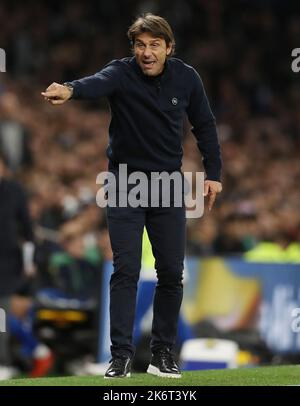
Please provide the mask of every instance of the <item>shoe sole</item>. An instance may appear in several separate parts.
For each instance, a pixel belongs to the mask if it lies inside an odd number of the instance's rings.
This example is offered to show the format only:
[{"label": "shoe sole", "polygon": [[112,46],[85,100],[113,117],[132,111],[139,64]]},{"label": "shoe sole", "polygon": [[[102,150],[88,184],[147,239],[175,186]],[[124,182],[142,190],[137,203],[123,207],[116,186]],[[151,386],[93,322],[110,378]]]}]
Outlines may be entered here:
[{"label": "shoe sole", "polygon": [[174,378],[176,379],[181,378],[181,374],[177,374],[167,373],[162,372],[156,367],[150,364],[148,367],[147,372],[147,373],[164,378]]},{"label": "shoe sole", "polygon": [[120,379],[129,378],[131,377],[131,373],[127,373],[126,376],[120,377],[119,376],[115,377],[104,376],[104,379]]}]

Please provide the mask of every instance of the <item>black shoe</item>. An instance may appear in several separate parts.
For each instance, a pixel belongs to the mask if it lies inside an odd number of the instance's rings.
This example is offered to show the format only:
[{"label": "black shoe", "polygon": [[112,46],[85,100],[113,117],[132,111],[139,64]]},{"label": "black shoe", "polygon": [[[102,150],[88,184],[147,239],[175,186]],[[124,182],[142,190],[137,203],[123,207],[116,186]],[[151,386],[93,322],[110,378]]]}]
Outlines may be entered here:
[{"label": "black shoe", "polygon": [[181,378],[181,373],[179,367],[175,361],[173,355],[169,349],[162,349],[152,355],[152,359],[147,370],[147,373],[155,375],[160,377],[173,378]]},{"label": "black shoe", "polygon": [[110,378],[121,378],[130,377],[131,375],[131,359],[128,357],[113,357],[110,362],[111,364],[107,370],[104,377],[105,379]]}]

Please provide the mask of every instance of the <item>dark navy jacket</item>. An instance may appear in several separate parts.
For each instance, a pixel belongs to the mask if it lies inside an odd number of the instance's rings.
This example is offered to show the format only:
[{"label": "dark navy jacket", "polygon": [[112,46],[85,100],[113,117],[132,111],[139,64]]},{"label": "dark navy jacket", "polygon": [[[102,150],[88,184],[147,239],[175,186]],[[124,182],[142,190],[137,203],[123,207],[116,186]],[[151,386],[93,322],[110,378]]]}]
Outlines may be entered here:
[{"label": "dark navy jacket", "polygon": [[190,66],[175,58],[168,59],[163,73],[157,77],[145,76],[136,61],[135,57],[112,61],[99,72],[92,76],[70,82],[74,89],[73,94],[73,99],[97,99],[104,96],[108,98],[111,110],[112,118],[109,130],[109,145],[107,151],[111,169],[121,163],[126,163],[129,170],[158,171],[171,171],[180,169],[183,154],[182,143],[184,118],[187,114],[200,151],[202,155],[207,178],[211,180],[220,180],[221,163],[220,152],[214,116],[211,111],[202,82],[197,72]]}]

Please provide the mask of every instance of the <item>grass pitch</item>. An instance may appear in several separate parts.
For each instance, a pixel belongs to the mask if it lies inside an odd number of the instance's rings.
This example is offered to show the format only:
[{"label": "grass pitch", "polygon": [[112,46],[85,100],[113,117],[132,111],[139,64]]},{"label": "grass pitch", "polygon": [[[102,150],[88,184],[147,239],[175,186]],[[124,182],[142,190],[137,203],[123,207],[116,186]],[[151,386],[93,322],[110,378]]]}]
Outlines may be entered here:
[{"label": "grass pitch", "polygon": [[184,372],[181,379],[160,378],[148,374],[138,373],[133,373],[131,378],[115,379],[104,379],[103,376],[67,377],[53,377],[34,379],[25,378],[21,379],[14,379],[6,381],[0,381],[0,386],[106,386],[110,387],[115,386],[213,386],[273,386],[300,385],[300,366],[281,366],[269,367],[249,368],[226,370],[192,371],[188,372]]}]

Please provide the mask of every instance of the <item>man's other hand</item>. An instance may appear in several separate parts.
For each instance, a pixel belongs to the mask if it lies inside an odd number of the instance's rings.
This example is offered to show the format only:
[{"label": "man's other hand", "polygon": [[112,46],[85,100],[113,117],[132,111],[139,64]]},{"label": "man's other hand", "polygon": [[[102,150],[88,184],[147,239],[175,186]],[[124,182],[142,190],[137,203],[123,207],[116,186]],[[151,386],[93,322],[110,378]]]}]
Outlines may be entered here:
[{"label": "man's other hand", "polygon": [[72,89],[67,86],[59,84],[54,82],[46,89],[46,91],[41,93],[44,98],[52,104],[55,105],[63,104],[64,103],[71,98],[72,94]]},{"label": "man's other hand", "polygon": [[222,185],[221,183],[216,181],[206,180],[204,183],[204,194],[205,198],[207,195],[209,199],[208,202],[208,208],[210,212],[215,202],[215,201],[217,193],[220,193],[222,190]]}]

